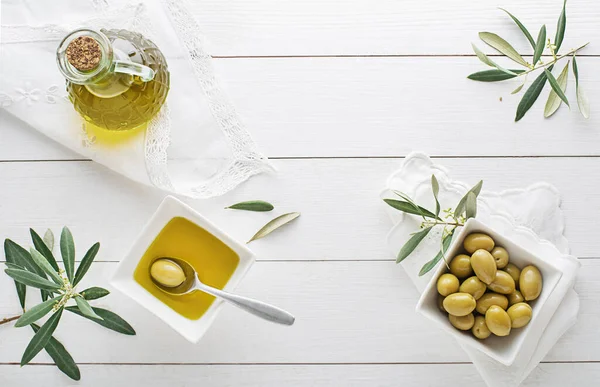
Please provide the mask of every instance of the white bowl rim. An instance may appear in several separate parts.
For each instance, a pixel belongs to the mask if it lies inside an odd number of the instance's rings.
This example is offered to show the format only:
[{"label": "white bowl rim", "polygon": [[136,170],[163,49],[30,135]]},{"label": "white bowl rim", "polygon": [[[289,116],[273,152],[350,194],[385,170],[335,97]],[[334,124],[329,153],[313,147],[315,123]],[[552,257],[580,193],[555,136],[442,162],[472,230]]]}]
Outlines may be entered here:
[{"label": "white bowl rim", "polygon": [[147,222],[127,253],[117,266],[110,281],[112,286],[126,295],[159,318],[189,341],[196,344],[211,326],[223,305],[223,301],[217,298],[198,320],[191,320],[181,316],[161,301],[157,299],[134,280],[133,273],[143,254],[170,220],[179,217],[184,218],[204,229],[216,237],[237,253],[239,260],[238,265],[222,290],[232,291],[241,281],[255,261],[256,257],[249,248],[235,240],[191,207],[171,195],[165,197],[157,209]]}]

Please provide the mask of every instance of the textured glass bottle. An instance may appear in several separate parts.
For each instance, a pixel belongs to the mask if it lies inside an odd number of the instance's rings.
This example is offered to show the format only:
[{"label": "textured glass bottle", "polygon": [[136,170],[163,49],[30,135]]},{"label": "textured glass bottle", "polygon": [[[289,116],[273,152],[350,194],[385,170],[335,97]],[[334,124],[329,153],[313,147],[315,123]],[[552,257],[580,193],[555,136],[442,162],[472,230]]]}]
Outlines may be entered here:
[{"label": "textured glass bottle", "polygon": [[67,80],[67,91],[76,111],[89,123],[106,130],[117,131],[124,131],[137,128],[147,123],[157,114],[166,99],[169,88],[169,74],[165,57],[155,44],[140,34],[124,30],[99,30],[81,29],[72,32],[62,41],[57,50],[57,62],[60,70]]}]

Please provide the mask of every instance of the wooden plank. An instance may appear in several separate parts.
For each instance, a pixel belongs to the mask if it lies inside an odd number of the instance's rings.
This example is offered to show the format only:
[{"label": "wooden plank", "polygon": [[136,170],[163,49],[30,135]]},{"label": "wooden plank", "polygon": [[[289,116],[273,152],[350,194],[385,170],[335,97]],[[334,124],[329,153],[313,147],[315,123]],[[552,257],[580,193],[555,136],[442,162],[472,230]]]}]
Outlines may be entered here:
[{"label": "wooden plank", "polygon": [[[252,386],[271,387],[280,387],[284,381],[288,387],[310,386],[315,387],[345,386],[360,387],[425,386],[439,386],[454,383],[464,387],[481,387],[483,382],[472,365],[464,364],[410,365],[406,364],[380,365],[375,364],[363,365],[171,365],[87,365],[81,365],[82,379],[77,385],[62,375],[52,366],[30,366],[21,369],[16,365],[0,365],[0,372],[9,386],[19,386],[27,380],[43,380],[46,387],[62,387],[70,385],[85,387],[108,385],[115,387],[128,387],[132,385],[142,385],[148,387],[162,387],[166,385],[184,386],[193,385],[226,386],[248,387]],[[600,376],[600,364],[576,363],[574,364],[541,364],[522,386],[527,387],[535,386],[560,387],[567,385],[589,385]]]},{"label": "wooden plank", "polygon": [[[224,2],[217,0],[192,1],[192,8],[209,43],[210,52],[214,55],[224,56],[323,55],[407,55],[472,54],[470,43],[478,41],[477,32],[490,31],[500,34],[524,54],[532,54],[532,48],[513,21],[496,7],[504,7],[516,15],[527,27],[535,39],[542,24],[546,24],[549,38],[554,39],[557,20],[562,8],[562,1],[550,0],[529,1],[509,0],[456,1],[434,0],[419,2],[407,0],[381,0],[376,3],[366,0],[355,0],[340,2],[333,0],[293,2],[289,1],[265,0],[250,2],[238,0]],[[567,5],[567,28],[563,48],[572,48],[589,41],[600,42],[600,33],[593,22],[600,16],[600,8],[595,0],[570,1]],[[599,54],[598,45],[589,47],[586,53]]]},{"label": "wooden plank", "polygon": [[[72,314],[64,315],[56,334],[78,362],[89,363],[398,363],[466,362],[468,358],[451,337],[414,311],[417,293],[404,271],[392,262],[257,262],[238,288],[238,293],[267,301],[286,309],[295,314],[298,320],[292,328],[267,323],[227,305],[198,345],[191,345],[156,317],[117,292],[93,304],[106,307],[125,317],[137,331],[137,336],[122,336]],[[600,340],[597,333],[600,316],[600,260],[584,260],[575,288],[580,293],[581,311],[578,322],[557,344],[544,360],[551,361],[600,361]],[[0,363],[18,362],[32,335],[31,329],[1,326]],[[19,306],[12,281],[6,275],[0,275],[0,315],[6,317],[18,312]],[[95,263],[82,286],[106,285],[116,263]],[[49,362],[46,354],[36,357],[35,362]]]},{"label": "wooden plank", "polygon": [[[303,217],[267,238],[249,244],[261,260],[339,260],[392,259],[394,254],[386,249],[385,237],[391,227],[384,203],[379,200],[379,193],[384,188],[386,179],[402,162],[398,159],[348,159],[318,160],[275,160],[278,174],[254,177],[238,189],[220,198],[187,202],[239,241],[245,241],[270,219],[285,212],[300,211]],[[0,235],[29,244],[28,228],[33,227],[42,233],[49,227],[58,233],[65,224],[72,229],[80,251],[99,240],[102,244],[98,260],[118,261],[125,255],[144,224],[155,210],[165,194],[132,182],[92,162],[37,162],[33,163],[0,163],[0,175],[2,179]],[[485,179],[485,188],[495,191],[523,187],[538,181],[547,181],[555,185],[562,194],[567,227],[566,231],[574,254],[583,257],[599,257],[600,243],[597,237],[595,219],[589,214],[600,213],[600,194],[593,176],[597,176],[600,166],[598,158],[485,158],[481,159],[440,159],[439,163],[448,167],[458,179],[473,183],[480,179]],[[277,207],[269,213],[252,213],[222,209],[227,205],[251,199],[269,200]]]},{"label": "wooden plank", "polygon": [[[226,89],[260,148],[270,157],[348,157],[403,156],[414,150],[422,150],[434,155],[463,156],[584,155],[600,155],[598,144],[600,140],[600,114],[596,114],[595,101],[600,101],[600,81],[593,75],[600,64],[600,58],[579,58],[581,84],[585,89],[591,102],[591,118],[587,121],[577,112],[574,81],[568,86],[567,95],[572,102],[571,112],[564,106],[550,119],[543,119],[543,107],[550,89],[546,87],[539,100],[521,122],[514,124],[515,111],[521,96],[509,94],[519,84],[516,79],[494,84],[471,81],[465,76],[486,67],[475,58],[317,58],[221,59],[216,61],[216,69]],[[4,118],[0,123],[0,160],[35,160],[72,158],[77,156],[9,118]]]}]

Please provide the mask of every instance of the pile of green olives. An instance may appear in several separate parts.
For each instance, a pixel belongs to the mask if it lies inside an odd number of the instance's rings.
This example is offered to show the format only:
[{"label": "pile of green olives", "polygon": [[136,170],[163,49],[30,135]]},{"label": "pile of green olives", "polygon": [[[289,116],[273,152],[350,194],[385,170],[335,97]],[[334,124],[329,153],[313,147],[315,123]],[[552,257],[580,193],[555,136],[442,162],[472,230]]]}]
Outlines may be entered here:
[{"label": "pile of green olives", "polygon": [[542,290],[543,282],[541,273],[537,267],[529,265],[521,269],[511,263],[508,251],[504,248],[496,245],[494,240],[490,236],[483,233],[472,233],[465,238],[463,243],[464,253],[455,256],[449,263],[449,272],[441,275],[437,280],[438,306],[444,313],[448,313],[450,323],[456,328],[463,331],[470,330],[475,337],[482,340],[493,334],[497,336],[508,336],[512,330],[526,326],[532,318],[532,309],[529,302],[538,298]]}]

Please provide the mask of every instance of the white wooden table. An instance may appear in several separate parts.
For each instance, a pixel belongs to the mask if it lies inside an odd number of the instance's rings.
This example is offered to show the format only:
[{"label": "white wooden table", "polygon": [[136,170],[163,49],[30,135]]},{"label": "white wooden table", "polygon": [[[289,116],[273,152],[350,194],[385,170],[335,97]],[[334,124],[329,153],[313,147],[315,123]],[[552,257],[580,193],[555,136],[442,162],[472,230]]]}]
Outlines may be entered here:
[{"label": "white wooden table", "polygon": [[[549,87],[521,123],[512,123],[519,97],[508,94],[518,83],[484,84],[467,80],[465,75],[484,68],[471,53],[470,42],[476,42],[478,30],[498,32],[525,54],[531,49],[512,22],[495,6],[503,6],[519,16],[534,34],[545,22],[552,37],[561,7],[560,0],[468,0],[290,1],[198,0],[192,5],[209,41],[218,74],[259,145],[280,171],[276,176],[259,175],[224,197],[189,203],[241,241],[249,237],[270,215],[223,211],[223,205],[254,198],[273,201],[280,211],[302,211],[301,219],[289,228],[251,246],[260,258],[241,285],[239,292],[275,303],[297,314],[297,324],[291,329],[268,324],[227,306],[199,345],[191,345],[148,312],[116,292],[96,304],[107,306],[128,319],[139,333],[133,337],[120,336],[69,314],[55,332],[81,366],[82,381],[74,384],[51,365],[48,355],[39,354],[32,365],[22,369],[17,365],[32,332],[0,326],[0,385],[89,386],[431,386],[453,383],[466,387],[482,385],[482,380],[455,342],[414,313],[416,292],[403,271],[395,263],[384,242],[390,225],[378,196],[386,178],[410,151],[422,150],[438,158],[460,178],[471,183],[484,178],[485,189],[501,190],[545,179],[561,190],[572,252],[581,258],[583,266],[576,287],[581,299],[580,322],[563,337],[525,383],[529,386],[595,385],[600,375],[600,245],[596,219],[600,209],[598,175],[600,171],[600,58],[600,4],[595,0],[569,1],[565,48],[593,42],[579,57],[580,74],[592,105],[591,120],[583,120],[573,102],[571,113],[563,106],[553,119],[543,120],[542,112]],[[80,251],[99,239],[103,246],[87,281],[102,286],[164,194],[136,184],[66,150],[10,118],[0,118],[0,235],[28,244],[28,227],[59,230],[64,224],[71,227]],[[0,317],[12,315],[19,310],[13,283],[0,274]],[[573,82],[566,93],[575,101]]]}]

